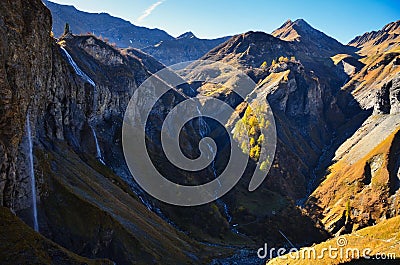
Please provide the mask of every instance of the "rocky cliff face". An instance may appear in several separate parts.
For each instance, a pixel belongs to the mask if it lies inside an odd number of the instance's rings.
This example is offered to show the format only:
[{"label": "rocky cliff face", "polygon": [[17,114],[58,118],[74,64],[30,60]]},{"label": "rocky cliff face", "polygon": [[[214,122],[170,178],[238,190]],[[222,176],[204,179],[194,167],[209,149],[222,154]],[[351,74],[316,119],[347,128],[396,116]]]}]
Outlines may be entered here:
[{"label": "rocky cliff face", "polygon": [[[350,92],[360,105],[365,109],[371,109],[375,105],[384,104],[389,105],[386,103],[378,103],[377,101],[381,96],[376,97],[377,93],[385,96],[385,92],[379,90],[388,90],[389,83],[398,76],[400,70],[399,66],[400,64],[399,43],[400,41],[398,33],[398,23],[394,22],[389,24],[379,31],[365,34],[350,42],[350,44],[359,48],[358,54],[364,57],[358,60],[361,65],[360,69],[350,76],[342,89]],[[391,99],[387,99],[388,94],[385,99],[387,102]]]},{"label": "rocky cliff face", "polygon": [[383,85],[376,95],[376,104],[374,108],[374,112],[381,114],[396,114],[400,113],[400,76],[394,77],[394,79]]},{"label": "rocky cliff face", "polygon": [[[1,149],[2,153],[1,170],[1,183],[2,205],[9,207],[16,210],[29,206],[30,188],[26,166],[27,161],[23,155],[26,150],[23,140],[26,134],[25,128],[27,113],[31,113],[31,121],[34,134],[37,132],[36,128],[39,122],[38,116],[43,114],[47,107],[53,110],[54,123],[60,124],[60,109],[56,110],[58,101],[69,91],[60,91],[57,86],[63,81],[57,80],[56,71],[67,71],[66,64],[56,65],[53,69],[53,61],[56,63],[61,61],[61,56],[53,53],[57,49],[50,36],[51,17],[49,12],[40,1],[35,1],[25,9],[23,1],[2,1],[1,6],[1,30],[2,34],[1,45],[2,65],[1,69],[2,81],[1,104],[2,112],[1,125],[3,129],[1,133]],[[73,96],[82,96],[83,93],[78,93]],[[64,83],[67,88],[72,86]],[[42,71],[48,69],[50,65],[50,71]],[[53,131],[60,136],[60,132]],[[31,14],[37,14],[33,18]],[[25,13],[20,11],[26,9]]]},{"label": "rocky cliff face", "polygon": [[[260,94],[267,98],[277,118],[277,126],[279,141],[275,164],[279,166],[279,170],[271,170],[270,176],[269,185],[275,189],[294,197],[298,199],[306,194],[310,188],[309,185],[315,177],[313,170],[317,165],[322,150],[324,146],[328,145],[334,129],[333,124],[342,122],[343,114],[338,107],[330,94],[325,90],[323,85],[314,77],[305,71],[303,65],[299,62],[286,62],[279,63],[270,69],[271,74],[261,82],[262,85],[257,90],[261,92]],[[291,183],[297,183],[294,187]],[[332,102],[328,103],[329,97]]]},{"label": "rocky cliff face", "polygon": [[327,230],[334,234],[350,233],[363,227],[378,223],[386,219],[398,215],[398,199],[400,174],[398,160],[398,147],[400,123],[398,107],[400,101],[398,96],[399,78],[396,77],[380,88],[376,94],[376,103],[372,115],[342,144],[337,148],[330,166],[323,181],[312,194],[307,204],[324,224]]}]

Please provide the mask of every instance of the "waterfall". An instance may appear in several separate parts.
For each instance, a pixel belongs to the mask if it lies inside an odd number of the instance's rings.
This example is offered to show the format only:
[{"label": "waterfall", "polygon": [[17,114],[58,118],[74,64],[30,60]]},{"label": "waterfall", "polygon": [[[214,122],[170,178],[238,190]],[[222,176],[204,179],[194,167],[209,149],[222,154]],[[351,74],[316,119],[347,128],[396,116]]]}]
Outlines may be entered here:
[{"label": "waterfall", "polygon": [[[72,66],[77,74],[94,87],[93,109],[96,109],[97,101],[96,85],[94,81],[88,77],[88,75],[82,71],[64,47],[60,47],[66,56],[70,65]],[[155,212],[159,216],[166,221],[171,225],[178,229],[176,225],[162,214],[161,210],[155,206],[148,199],[147,201],[143,192],[140,188],[131,185],[132,190],[137,194],[141,202],[146,206],[148,210]],[[105,164],[104,159],[102,155],[97,135],[93,125],[89,122],[90,129],[91,129],[95,144],[96,148],[96,157],[104,166]]]},{"label": "waterfall", "polygon": [[34,231],[39,232],[38,218],[37,209],[36,185],[35,181],[35,177],[33,159],[33,148],[31,131],[30,120],[30,115],[28,110],[26,118],[26,131],[28,139],[29,155],[29,171],[31,184],[32,198],[33,217],[34,225]]},{"label": "waterfall", "polygon": [[196,106],[197,111],[199,115],[198,119],[199,119],[198,123],[199,133],[202,138],[204,138],[206,134],[208,131],[208,126],[206,122],[204,120],[201,112],[198,106]]},{"label": "waterfall", "polygon": [[[199,115],[198,120],[199,118],[198,122],[199,134],[201,137],[202,138],[206,137],[206,135],[209,131],[209,129],[208,125],[204,120],[201,112],[198,106],[196,108]],[[219,187],[223,187],[222,186],[218,178],[218,177],[215,166],[215,158],[211,163],[211,167],[215,180],[216,178],[219,184]],[[208,148],[213,155],[214,152],[212,146],[207,143]]]},{"label": "waterfall", "polygon": [[90,125],[95,142],[96,150],[96,156],[99,160],[101,163],[105,165],[105,163],[103,159],[101,151],[98,140],[97,135],[92,125]]},{"label": "waterfall", "polygon": [[[207,136],[205,135],[209,132],[209,128],[208,125],[204,120],[200,110],[198,106],[196,108],[199,115],[199,120],[198,124],[199,128],[199,135],[203,138]],[[229,209],[226,203],[221,199],[217,199],[216,201],[217,205],[223,208],[223,211],[226,218],[229,224],[231,224],[232,218],[232,217],[229,212]],[[218,175],[215,166],[215,158],[211,163],[211,167],[215,180],[216,178],[220,188],[222,187],[220,180],[218,179]],[[208,147],[212,154],[214,151],[211,145],[207,144]],[[236,229],[232,228],[231,230],[236,233],[238,233]]]},{"label": "waterfall", "polygon": [[[77,75],[81,76],[83,79],[92,85],[94,89],[93,98],[93,109],[96,109],[97,101],[96,85],[94,81],[84,72],[82,71],[64,47],[60,47],[61,49],[65,54],[67,58],[69,63],[74,69]],[[96,156],[101,163],[105,165],[105,164],[101,151],[98,140],[97,135],[92,125],[89,125],[92,131],[96,147]]]},{"label": "waterfall", "polygon": [[95,109],[96,111],[97,100],[96,85],[94,81],[84,72],[82,71],[65,48],[60,46],[61,49],[65,54],[69,62],[69,63],[74,69],[77,75],[81,76],[83,79],[92,85],[94,89],[93,98],[93,109]]},{"label": "waterfall", "polygon": [[[86,73],[82,71],[64,47],[60,47],[66,56],[70,65],[72,66],[77,74],[94,87],[93,109],[96,109],[97,101],[96,84]],[[181,231],[174,223],[167,218],[165,216],[161,211],[161,210],[151,203],[151,201],[147,200],[142,190],[139,188],[131,185],[132,190],[137,194],[142,204],[146,206],[148,210],[155,212],[159,216],[171,225],[180,231]],[[89,122],[90,129],[91,129],[95,144],[96,148],[96,157],[104,166],[105,164],[104,159],[102,155],[97,135],[93,125]]]},{"label": "waterfall", "polygon": [[60,46],[61,49],[65,54],[70,64],[74,69],[76,73],[77,74],[83,78],[83,79],[89,83],[94,87],[96,86],[93,80],[88,77],[78,66],[70,55],[65,48]]}]

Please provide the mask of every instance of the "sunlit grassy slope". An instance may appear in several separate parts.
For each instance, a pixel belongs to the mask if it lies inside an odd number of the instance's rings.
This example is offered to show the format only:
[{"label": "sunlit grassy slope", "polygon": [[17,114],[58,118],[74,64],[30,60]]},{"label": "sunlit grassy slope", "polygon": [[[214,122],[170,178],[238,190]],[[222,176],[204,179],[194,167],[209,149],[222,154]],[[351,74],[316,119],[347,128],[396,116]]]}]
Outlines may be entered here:
[{"label": "sunlit grassy slope", "polygon": [[[299,251],[301,252],[292,253],[292,257],[296,257],[294,259],[289,255],[287,255],[270,260],[267,264],[271,265],[278,264],[319,264],[317,265],[349,263],[360,264],[400,264],[400,216],[398,216],[387,220],[375,226],[365,228],[354,233],[337,238],[333,238],[325,242],[315,245],[312,247],[320,258],[313,259],[313,253],[310,260],[308,257],[308,253],[310,253],[310,248],[304,248]],[[338,249],[337,252],[336,259],[334,254],[330,255],[326,251],[324,255],[321,255],[323,249],[329,249],[329,247]],[[386,256],[395,257],[395,259],[377,260],[378,256],[374,255]],[[357,259],[357,251],[350,253],[350,250],[358,249],[360,255],[360,259]],[[362,259],[363,253],[367,253],[370,259]],[[306,258],[304,259],[297,259],[297,256]],[[367,247],[371,251],[365,250]],[[340,249],[342,249],[342,254],[340,254]],[[302,252],[306,254],[301,254]]]}]

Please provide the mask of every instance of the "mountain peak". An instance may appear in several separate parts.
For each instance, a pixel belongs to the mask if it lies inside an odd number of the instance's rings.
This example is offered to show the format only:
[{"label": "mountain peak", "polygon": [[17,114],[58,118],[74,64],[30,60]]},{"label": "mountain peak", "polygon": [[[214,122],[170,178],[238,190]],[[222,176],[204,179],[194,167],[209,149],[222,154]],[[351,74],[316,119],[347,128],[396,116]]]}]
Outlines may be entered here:
[{"label": "mountain peak", "polygon": [[314,28],[303,19],[300,18],[296,20],[293,23],[293,24],[298,26],[302,28],[310,28],[315,30]]},{"label": "mountain peak", "polygon": [[298,24],[303,23],[307,25],[309,25],[304,19],[300,18],[296,19],[293,23]]},{"label": "mountain peak", "polygon": [[325,54],[325,56],[331,56],[338,53],[350,53],[355,52],[353,48],[350,49],[339,42],[333,38],[314,28],[307,22],[303,19],[300,18],[293,21],[289,19],[280,27],[272,32],[273,36],[285,41],[293,42],[294,41],[299,42],[305,47],[309,50],[313,50],[321,54],[321,52]]},{"label": "mountain peak", "polygon": [[190,31],[188,32],[186,32],[177,37],[176,39],[187,39],[196,38],[196,36]]},{"label": "mountain peak", "polygon": [[400,34],[400,20],[396,20],[398,21],[392,22],[390,23],[385,26],[382,30],[383,30],[389,33],[390,34]]},{"label": "mountain peak", "polygon": [[319,31],[315,29],[310,25],[303,19],[300,18],[293,21],[289,19],[280,27],[274,31],[273,31],[272,35],[287,41],[299,40],[299,38],[305,35],[310,34],[314,34]]}]

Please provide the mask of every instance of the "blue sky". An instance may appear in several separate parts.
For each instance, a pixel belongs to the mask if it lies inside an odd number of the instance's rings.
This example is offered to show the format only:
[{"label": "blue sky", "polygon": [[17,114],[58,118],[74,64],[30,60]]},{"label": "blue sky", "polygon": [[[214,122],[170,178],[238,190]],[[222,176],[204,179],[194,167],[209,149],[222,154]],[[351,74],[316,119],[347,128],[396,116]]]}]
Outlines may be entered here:
[{"label": "blue sky", "polygon": [[400,19],[400,0],[365,1],[349,0],[324,1],[286,0],[282,1],[254,0],[141,0],[50,0],[59,3],[73,5],[80,10],[97,13],[104,12],[130,21],[134,24],[151,28],[160,28],[172,35],[177,36],[190,30],[197,36],[203,38],[212,38],[241,33],[251,30],[259,30],[269,33],[289,19],[303,18],[314,27],[344,43],[346,43],[354,37],[367,31],[380,29],[386,24]]}]

